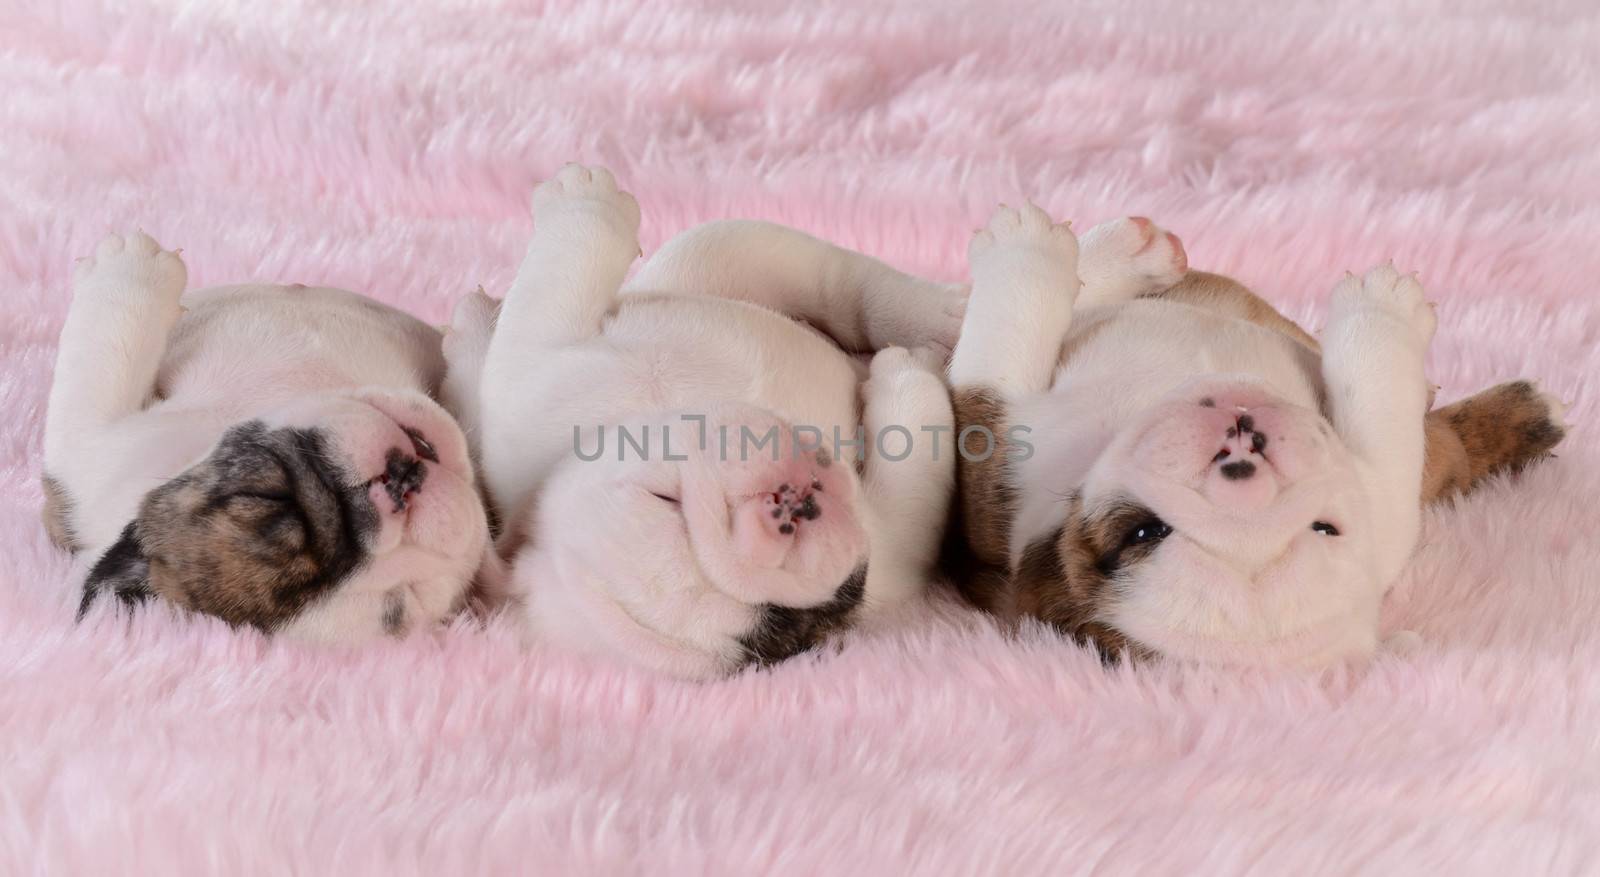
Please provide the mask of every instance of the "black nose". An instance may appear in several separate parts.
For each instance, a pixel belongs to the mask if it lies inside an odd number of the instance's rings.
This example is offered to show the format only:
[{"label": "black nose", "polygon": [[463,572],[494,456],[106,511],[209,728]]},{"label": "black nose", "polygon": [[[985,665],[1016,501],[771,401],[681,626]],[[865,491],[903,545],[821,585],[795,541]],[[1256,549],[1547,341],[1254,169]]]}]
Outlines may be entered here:
[{"label": "black nose", "polygon": [[386,460],[386,468],[379,480],[393,503],[395,512],[405,511],[408,496],[420,491],[420,487],[426,476],[426,467],[421,461],[404,453],[398,448],[390,448]]},{"label": "black nose", "polygon": [[1255,473],[1256,467],[1253,462],[1246,460],[1240,460],[1221,465],[1221,472],[1226,479],[1233,480],[1245,480],[1251,478]]}]

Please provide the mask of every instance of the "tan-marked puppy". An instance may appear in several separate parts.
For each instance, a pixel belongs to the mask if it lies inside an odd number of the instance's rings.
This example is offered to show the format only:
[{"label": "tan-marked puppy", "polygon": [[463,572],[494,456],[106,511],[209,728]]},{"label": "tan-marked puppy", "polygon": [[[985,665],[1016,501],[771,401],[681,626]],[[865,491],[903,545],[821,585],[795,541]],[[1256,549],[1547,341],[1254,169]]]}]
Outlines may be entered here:
[{"label": "tan-marked puppy", "polygon": [[[863,256],[766,223],[724,222],[693,229],[662,247],[623,290],[623,276],[639,252],[637,205],[605,171],[572,165],[534,194],[535,235],[502,309],[481,294],[464,300],[445,348],[450,361],[447,396],[469,430],[480,436],[485,483],[506,524],[502,539],[534,638],[692,678],[712,677],[751,663],[771,663],[810,648],[869,609],[893,605],[930,578],[953,487],[952,412],[937,360],[905,349],[954,345],[965,291],[915,280]],[[853,354],[878,350],[867,370]],[[942,450],[925,428],[942,429]]]},{"label": "tan-marked puppy", "polygon": [[439,332],[402,313],[347,291],[298,287],[241,286],[184,293],[186,270],[178,256],[137,234],[108,237],[76,270],[73,299],[62,335],[44,435],[47,526],[58,544],[96,558],[85,585],[80,615],[102,594],[134,604],[152,596],[241,625],[308,639],[346,641],[422,629],[453,613],[486,555],[487,529],[463,435],[453,419],[429,397],[443,377]]},{"label": "tan-marked puppy", "polygon": [[[1198,273],[1174,284],[1185,268],[1181,246],[1145,221],[1122,221],[1092,230],[1080,250],[1071,232],[1031,205],[1020,211],[1002,208],[972,242],[973,297],[951,367],[958,421],[969,453],[960,456],[961,530],[972,569],[960,581],[969,599],[1004,616],[1036,616],[1109,654],[1128,653],[1238,665],[1322,665],[1370,654],[1377,644],[1379,601],[1408,559],[1418,536],[1421,501],[1468,488],[1484,475],[1537,459],[1563,437],[1560,406],[1525,383],[1503,385],[1426,417],[1432,452],[1424,470],[1425,414],[1431,400],[1422,362],[1436,322],[1416,280],[1385,266],[1337,284],[1321,345],[1231,280]],[[1090,276],[1117,276],[1116,249],[1126,253],[1118,295],[1104,295],[1086,286]],[[1168,277],[1136,266],[1164,253]],[[987,434],[995,435],[993,455],[978,457]]]}]

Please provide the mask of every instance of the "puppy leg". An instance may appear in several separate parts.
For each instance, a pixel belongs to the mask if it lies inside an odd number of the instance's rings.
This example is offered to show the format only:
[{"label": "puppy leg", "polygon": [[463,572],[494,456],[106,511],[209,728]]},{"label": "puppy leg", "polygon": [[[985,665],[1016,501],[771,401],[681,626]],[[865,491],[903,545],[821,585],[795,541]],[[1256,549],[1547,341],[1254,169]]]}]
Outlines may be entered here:
[{"label": "puppy leg", "polygon": [[1541,392],[1530,380],[1504,383],[1428,413],[1426,420],[1426,451],[1422,501],[1431,502],[1468,492],[1484,479],[1500,472],[1514,472],[1544,457],[1565,437],[1567,426],[1563,419],[1565,408],[1554,396]]},{"label": "puppy leg", "polygon": [[1019,211],[1001,206],[968,247],[974,286],[965,321],[949,370],[957,432],[958,503],[949,562],[964,593],[976,606],[1003,612],[1010,592],[1009,533],[1012,512],[1007,420],[1009,404],[1016,396],[1048,390],[1079,290],[1077,242],[1067,225],[1058,225],[1031,203]]},{"label": "puppy leg", "polygon": [[609,171],[569,164],[537,188],[532,198],[535,232],[504,303],[485,364],[492,370],[523,365],[541,349],[573,342],[598,334],[603,316],[612,309],[626,271],[638,254],[639,209],[632,196],[619,190]]},{"label": "puppy leg", "polygon": [[1177,236],[1158,227],[1147,218],[1130,217],[1104,222],[1090,229],[1081,239],[1078,272],[1083,286],[1076,304],[1080,307],[1113,304],[1170,287],[1182,280],[1187,271],[1187,254]]},{"label": "puppy leg", "polygon": [[869,446],[864,476],[869,516],[870,558],[866,583],[866,600],[870,611],[895,606],[914,596],[933,575],[955,479],[954,418],[949,395],[941,377],[942,363],[926,351],[921,357],[902,348],[889,348],[873,357],[869,381],[863,387],[864,428]]},{"label": "puppy leg", "polygon": [[854,352],[867,352],[893,346],[934,348],[947,356],[959,333],[966,297],[966,288],[922,280],[898,271],[880,261],[789,228],[765,222],[736,220],[706,223],[673,238],[646,262],[626,292],[700,295],[751,302],[807,322],[829,335],[839,346]]},{"label": "puppy leg", "polygon": [[1055,368],[1079,291],[1077,241],[1067,224],[1055,224],[1042,210],[1030,203],[1019,210],[1001,206],[968,246],[973,284],[971,297],[949,371],[951,383],[956,389],[986,385],[1007,396],[1046,391]]},{"label": "puppy leg", "polygon": [[468,440],[469,446],[475,458],[481,453],[481,387],[483,370],[502,303],[490,298],[481,288],[459,300],[453,312],[451,323],[443,337],[443,352],[446,363],[446,373],[440,389],[441,403],[456,418]]},{"label": "puppy leg", "polygon": [[61,335],[44,430],[44,466],[46,473],[61,476],[71,471],[73,451],[83,442],[117,421],[143,409],[153,395],[156,376],[171,329],[181,313],[179,302],[186,283],[186,268],[177,254],[164,250],[143,231],[126,236],[110,235],[98,245],[93,255],[79,261],[75,269],[73,297]]},{"label": "puppy leg", "polygon": [[1323,338],[1323,364],[1331,421],[1358,461],[1374,504],[1370,525],[1379,536],[1378,571],[1385,583],[1397,575],[1413,549],[1419,531],[1424,449],[1423,419],[1428,405],[1429,386],[1423,372],[1425,355],[1436,325],[1433,307],[1424,300],[1422,286],[1412,277],[1400,275],[1390,264],[1371,269],[1363,279],[1348,275],[1333,291],[1329,322]]},{"label": "puppy leg", "polygon": [[516,277],[502,305],[483,357],[477,411],[466,416],[478,418],[483,473],[507,507],[502,509],[510,532],[515,530],[521,510],[515,507],[533,486],[532,477],[523,464],[522,453],[531,431],[541,429],[543,400],[531,386],[549,352],[597,336],[605,315],[613,308],[626,271],[638,252],[639,209],[632,196],[618,190],[609,171],[569,164],[537,189],[532,199],[536,230]]}]

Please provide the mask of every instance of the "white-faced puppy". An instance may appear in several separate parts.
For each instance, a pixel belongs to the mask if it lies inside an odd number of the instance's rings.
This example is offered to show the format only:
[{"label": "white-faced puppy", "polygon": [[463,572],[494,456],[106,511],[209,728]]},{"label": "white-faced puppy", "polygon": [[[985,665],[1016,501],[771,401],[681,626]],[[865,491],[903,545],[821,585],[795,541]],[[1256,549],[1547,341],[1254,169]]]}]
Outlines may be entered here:
[{"label": "white-faced puppy", "polygon": [[[970,244],[973,288],[965,325],[950,366],[958,423],[967,444],[960,460],[961,524],[971,565],[960,582],[970,600],[1001,615],[1037,617],[1111,655],[1125,653],[1228,664],[1318,666],[1371,653],[1377,643],[1379,601],[1410,556],[1418,536],[1421,501],[1467,489],[1484,475],[1541,457],[1563,436],[1560,406],[1524,382],[1497,387],[1425,417],[1431,399],[1422,364],[1436,321],[1417,281],[1385,266],[1337,284],[1321,345],[1235,282],[1197,272],[1176,283],[1186,264],[1177,240],[1139,219],[1107,224],[1086,235],[1081,273],[1077,240],[1031,204],[1020,211],[1002,208]],[[1123,277],[1077,303],[1081,277]],[[1168,263],[1168,272],[1147,270],[1151,261]]]},{"label": "white-faced puppy", "polygon": [[[535,235],[502,309],[480,294],[463,301],[445,347],[450,363],[448,395],[480,442],[486,486],[505,523],[500,543],[513,557],[512,575],[534,637],[693,678],[713,677],[752,663],[771,663],[812,647],[868,607],[894,605],[930,576],[953,488],[952,413],[936,355],[913,355],[906,347],[953,346],[964,305],[964,290],[915,280],[869,258],[764,223],[716,223],[688,232],[663,247],[621,294],[624,275],[639,252],[637,204],[605,172],[573,165],[542,185],[534,195]],[[851,354],[881,348],[867,369]]]},{"label": "white-faced puppy", "polygon": [[112,594],[131,604],[152,596],[241,625],[309,639],[346,641],[425,628],[454,612],[487,552],[488,531],[463,435],[447,412],[429,398],[444,375],[439,332],[400,312],[344,290],[245,285],[184,294],[186,266],[143,233],[109,237],[76,267],[73,298],[62,334],[44,435],[46,522],[56,543],[96,558],[85,584],[81,615],[99,595]]}]

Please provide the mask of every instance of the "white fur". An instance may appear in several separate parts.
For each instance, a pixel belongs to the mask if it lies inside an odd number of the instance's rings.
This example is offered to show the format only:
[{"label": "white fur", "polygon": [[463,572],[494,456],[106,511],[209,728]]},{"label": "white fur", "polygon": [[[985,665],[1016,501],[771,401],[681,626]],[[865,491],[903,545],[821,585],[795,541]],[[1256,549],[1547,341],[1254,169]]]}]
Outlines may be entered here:
[{"label": "white fur", "polygon": [[[867,559],[867,608],[895,605],[930,574],[954,478],[949,398],[937,371],[938,348],[954,345],[965,290],[917,281],[876,262],[790,230],[762,223],[712,223],[669,241],[623,292],[622,279],[637,252],[638,207],[604,170],[568,166],[534,194],[535,236],[497,319],[493,302],[475,295],[459,306],[448,346],[451,397],[471,397],[478,374],[476,422],[463,410],[468,431],[481,437],[484,478],[506,524],[501,546],[514,555],[512,577],[523,592],[534,636],[697,678],[724,672],[740,660],[739,637],[749,632],[763,603],[808,607],[827,601],[856,565]],[[762,530],[768,493],[816,479],[823,513],[790,536]],[[850,444],[863,422],[869,430],[900,424],[917,436],[909,457],[895,461]],[[721,427],[760,436],[775,426],[784,438],[779,460],[721,452]],[[651,431],[649,461],[631,449],[618,460],[617,427]],[[870,350],[886,343],[932,347],[931,358],[891,347],[874,357],[864,386],[862,364],[844,349]],[[829,460],[795,450],[792,426],[820,429]],[[587,463],[573,451],[592,452],[600,428],[611,431],[604,456]],[[944,429],[940,456],[922,427]],[[886,452],[901,456],[898,440]]]},{"label": "white fur", "polygon": [[260,286],[207,289],[184,295],[186,272],[181,259],[142,233],[108,237],[76,269],[73,299],[62,335],[45,428],[45,472],[64,486],[73,506],[73,534],[87,556],[95,559],[116,541],[148,492],[205,457],[229,426],[256,418],[272,426],[321,427],[330,437],[329,451],[352,471],[382,473],[387,449],[407,442],[399,424],[417,428],[430,440],[442,461],[430,471],[425,491],[405,514],[383,511],[370,563],[294,620],[283,632],[318,640],[351,640],[381,633],[385,594],[399,588],[413,630],[448,615],[486,554],[487,530],[463,436],[449,415],[426,394],[443,372],[436,332],[400,312],[342,290]]},{"label": "white fur", "polygon": [[[1434,323],[1416,282],[1384,266],[1336,288],[1322,361],[1281,334],[1189,305],[1159,300],[1126,300],[1177,279],[1151,270],[1152,263],[1184,268],[1176,242],[1154,229],[1123,225],[1090,231],[1083,248],[1099,293],[1073,311],[1079,281],[1070,233],[1031,206],[1019,212],[1002,208],[970,248],[974,285],[965,328],[952,363],[952,384],[994,386],[1010,399],[1012,425],[1025,427],[1034,455],[1016,462],[1013,475],[1020,496],[1011,533],[1013,557],[1061,524],[1063,497],[1079,492],[1087,508],[1128,497],[1151,508],[1174,529],[1152,556],[1117,580],[1113,607],[1104,619],[1138,642],[1168,656],[1232,663],[1320,664],[1370,653],[1376,642],[1378,604],[1417,542],[1426,387],[1421,366]],[[1247,442],[1223,434],[1238,413],[1250,413],[1271,433],[1254,478],[1224,478],[1213,455],[1228,447],[1236,461],[1252,454]],[[1339,537],[1311,532],[1314,521],[1337,522]],[[1202,398],[1239,411],[1202,407]]]}]

